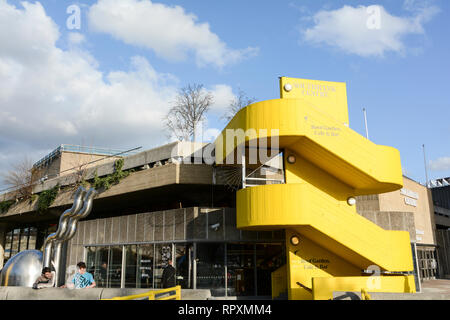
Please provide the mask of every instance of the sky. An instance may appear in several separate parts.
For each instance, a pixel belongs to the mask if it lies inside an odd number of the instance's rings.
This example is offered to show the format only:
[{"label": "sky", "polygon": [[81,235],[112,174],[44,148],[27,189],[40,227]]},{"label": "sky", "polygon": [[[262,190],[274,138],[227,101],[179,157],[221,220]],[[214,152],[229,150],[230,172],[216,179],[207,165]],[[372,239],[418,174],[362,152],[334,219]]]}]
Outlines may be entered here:
[{"label": "sky", "polygon": [[[170,142],[170,138],[164,128],[162,119],[170,108],[179,89],[189,84],[201,84],[214,96],[214,103],[205,120],[203,140],[209,141],[227,125],[222,118],[230,102],[241,90],[257,101],[279,98],[278,76],[332,81],[346,82],[347,88],[350,128],[365,137],[364,108],[367,112],[369,139],[377,144],[392,146],[400,151],[403,171],[405,175],[421,183],[425,183],[425,162],[429,179],[450,177],[450,21],[450,2],[446,0],[393,0],[377,1],[307,0],[239,1],[183,0],[175,1],[119,0],[73,1],[58,0],[26,1],[0,0],[0,175],[27,157],[34,163],[61,144],[72,144],[125,150],[140,147],[144,150]],[[0,189],[7,187],[0,180]]]}]

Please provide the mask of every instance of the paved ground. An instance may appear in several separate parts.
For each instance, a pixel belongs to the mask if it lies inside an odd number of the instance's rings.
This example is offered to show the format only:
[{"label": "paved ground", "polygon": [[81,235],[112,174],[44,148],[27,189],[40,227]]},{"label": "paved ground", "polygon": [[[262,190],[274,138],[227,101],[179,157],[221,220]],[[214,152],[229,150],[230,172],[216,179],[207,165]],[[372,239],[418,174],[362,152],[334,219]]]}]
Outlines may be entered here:
[{"label": "paved ground", "polygon": [[422,293],[431,293],[448,294],[450,297],[450,280],[444,280],[438,279],[440,280],[425,280],[422,284]]},{"label": "paved ground", "polygon": [[440,280],[425,280],[422,284],[422,290],[420,293],[410,294],[402,293],[404,294],[396,293],[371,293],[372,300],[450,300],[450,280]]}]

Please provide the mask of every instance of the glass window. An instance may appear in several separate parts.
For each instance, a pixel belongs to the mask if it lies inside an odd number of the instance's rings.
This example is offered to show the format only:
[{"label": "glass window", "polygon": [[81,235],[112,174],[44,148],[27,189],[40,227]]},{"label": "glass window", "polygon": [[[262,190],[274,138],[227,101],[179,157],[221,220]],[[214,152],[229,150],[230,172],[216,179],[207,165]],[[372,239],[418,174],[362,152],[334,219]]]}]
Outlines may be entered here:
[{"label": "glass window", "polygon": [[97,247],[96,254],[96,267],[94,275],[95,280],[98,287],[109,287],[108,280],[108,270],[109,252],[109,248],[99,247]]},{"label": "glass window", "polygon": [[254,244],[243,244],[231,243],[227,245],[227,260],[228,296],[251,296],[255,295],[255,285]]},{"label": "glass window", "polygon": [[225,296],[225,270],[224,266],[225,250],[225,243],[197,243],[197,289],[211,289],[211,294],[215,296]]},{"label": "glass window", "polygon": [[184,289],[188,289],[192,288],[193,280],[192,258],[193,258],[193,244],[176,244],[176,265],[173,266],[176,268],[177,285],[179,285]]},{"label": "glass window", "polygon": [[153,243],[148,245],[139,245],[138,249],[137,262],[137,288],[153,288],[153,279],[154,257],[154,247]]},{"label": "glass window", "polygon": [[25,228],[21,230],[20,237],[20,244],[19,251],[27,250],[28,248],[28,242],[29,228]]},{"label": "glass window", "polygon": [[86,250],[86,267],[87,267],[86,271],[90,273],[94,276],[95,272],[96,260],[96,247],[87,247]]},{"label": "glass window", "polygon": [[256,244],[256,257],[257,279],[257,296],[271,296],[272,292],[271,285],[271,273],[283,265],[285,260],[283,256],[283,247],[281,244],[268,243],[264,244]]},{"label": "glass window", "polygon": [[19,249],[19,245],[20,229],[14,229],[13,231],[12,240],[11,257],[18,253]]},{"label": "glass window", "polygon": [[97,287],[101,287],[105,288],[108,287],[107,278],[107,265],[109,252],[109,248],[97,247],[87,247],[87,258],[86,262],[87,266],[87,270],[93,275]]},{"label": "glass window", "polygon": [[28,243],[28,248],[29,250],[33,250],[36,249],[36,242],[37,232],[37,228],[31,226],[30,231]]},{"label": "glass window", "polygon": [[137,282],[137,247],[136,245],[133,245],[129,246],[125,246],[126,252],[125,275],[125,288],[136,288],[138,283]]},{"label": "glass window", "polygon": [[122,246],[114,246],[110,248],[109,259],[107,273],[108,273],[107,277],[108,287],[111,288],[121,288],[122,256]]},{"label": "glass window", "polygon": [[167,265],[168,264],[168,260],[172,258],[172,244],[156,244],[155,247],[156,252],[156,257],[154,269],[154,288],[161,288],[162,286],[161,282],[162,280],[162,274],[164,269]]},{"label": "glass window", "polygon": [[272,154],[273,150],[268,149],[268,153],[263,155],[263,159],[259,158],[256,164],[255,162],[256,158],[252,156],[252,152],[256,151],[248,149],[246,150],[251,158],[255,158],[252,163],[249,162],[246,166],[246,182],[247,186],[252,186],[272,184],[280,184],[284,183],[284,175],[283,156],[283,152]]},{"label": "glass window", "polygon": [[11,256],[12,239],[13,233],[12,231],[11,231],[6,234],[5,244],[4,257],[6,260],[10,258]]}]

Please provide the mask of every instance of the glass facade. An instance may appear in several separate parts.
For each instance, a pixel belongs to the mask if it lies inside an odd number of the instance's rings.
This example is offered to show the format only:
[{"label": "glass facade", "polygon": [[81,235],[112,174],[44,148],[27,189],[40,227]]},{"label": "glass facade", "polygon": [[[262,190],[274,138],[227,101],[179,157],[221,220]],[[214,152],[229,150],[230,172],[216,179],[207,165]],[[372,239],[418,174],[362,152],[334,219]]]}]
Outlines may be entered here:
[{"label": "glass facade", "polygon": [[153,281],[154,259],[154,244],[148,245],[139,245],[137,251],[138,252],[137,259],[137,268],[136,270],[137,274],[136,279],[137,277],[137,288],[153,288]]},{"label": "glass facade", "polygon": [[28,250],[39,249],[36,248],[37,236],[37,228],[33,227],[28,227],[24,228],[18,228],[11,230],[5,234],[5,241],[4,260],[4,264],[10,258],[16,254],[21,251]]},{"label": "glass facade", "polygon": [[92,271],[99,287],[144,288],[161,288],[162,273],[170,258],[176,271],[176,283],[184,289],[210,289],[213,296],[271,296],[271,273],[285,262],[285,230],[267,231],[245,231],[236,229],[236,212],[234,208],[215,208],[191,207],[136,214],[134,215],[80,221],[76,235],[68,242],[67,266],[73,266],[84,260]]},{"label": "glass facade", "polygon": [[176,282],[184,289],[210,289],[213,296],[271,296],[271,273],[285,263],[285,251],[282,243],[216,242],[180,242],[178,243],[157,243],[107,246],[91,246],[85,247],[86,260],[89,272],[93,273],[98,287],[119,288],[161,288],[161,279],[163,271],[171,258],[176,271]]}]

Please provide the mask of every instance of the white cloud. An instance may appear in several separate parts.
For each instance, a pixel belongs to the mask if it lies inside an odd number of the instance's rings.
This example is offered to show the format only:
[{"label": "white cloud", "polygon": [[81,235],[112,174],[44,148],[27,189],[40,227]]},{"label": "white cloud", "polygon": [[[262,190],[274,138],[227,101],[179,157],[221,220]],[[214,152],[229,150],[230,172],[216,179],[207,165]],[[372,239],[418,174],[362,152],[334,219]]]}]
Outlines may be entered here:
[{"label": "white cloud", "polygon": [[70,32],[68,36],[69,44],[74,45],[80,45],[85,42],[85,36],[77,32]]},{"label": "white cloud", "polygon": [[392,15],[382,6],[372,6],[368,7],[362,6],[354,7],[346,5],[340,9],[327,11],[325,10],[320,11],[313,16],[314,26],[301,31],[303,40],[306,42],[317,45],[327,45],[343,51],[347,53],[359,55],[364,57],[375,56],[382,56],[387,52],[395,52],[401,54],[406,53],[406,46],[404,42],[404,37],[411,34],[421,35],[425,34],[423,25],[434,17],[440,10],[434,6],[425,6],[417,7],[409,0],[404,5],[408,10],[414,14],[412,17],[401,17]]},{"label": "white cloud", "polygon": [[232,100],[236,98],[232,91],[232,88],[228,85],[219,84],[214,86],[210,89],[211,94],[212,94],[214,99],[214,103],[211,107],[211,112],[212,112],[220,116],[224,113],[230,104]]},{"label": "white cloud", "polygon": [[196,16],[188,13],[180,6],[169,6],[162,4],[154,3],[149,0],[100,0],[90,8],[88,15],[89,24],[92,29],[96,31],[110,34],[114,37],[128,44],[147,48],[152,50],[160,57],[173,61],[185,60],[191,51],[195,54],[196,61],[199,66],[212,65],[220,68],[226,65],[238,62],[243,59],[256,54],[258,49],[250,47],[239,50],[231,49],[214,33],[210,31],[209,23],[199,23]]},{"label": "white cloud", "polygon": [[432,171],[446,171],[450,170],[450,157],[441,157],[436,160],[432,160],[429,162],[429,166]]},{"label": "white cloud", "polygon": [[[132,58],[126,70],[116,70],[106,73],[100,71],[96,59],[82,47],[86,40],[82,34],[73,33],[68,36],[69,45],[67,51],[57,47],[56,43],[60,38],[58,27],[46,13],[40,2],[33,3],[23,2],[23,8],[19,8],[0,0],[0,96],[0,171],[5,171],[12,163],[20,161],[24,154],[36,161],[61,144],[79,144],[110,148],[131,148],[139,146],[147,148],[164,143],[168,140],[161,120],[168,110],[178,91],[179,81],[175,75],[158,73],[144,57],[136,56]],[[231,92],[231,88],[225,85],[212,86],[212,92],[220,106]],[[208,135],[215,133],[211,129]]]},{"label": "white cloud", "polygon": [[0,81],[2,85],[0,92],[0,150],[12,156],[0,159],[0,166],[6,168],[22,153],[30,155],[34,161],[62,143],[84,144],[114,148],[123,148],[143,145],[148,147],[165,141],[161,119],[177,91],[178,81],[176,77],[156,72],[144,57],[133,57],[127,71],[113,71],[105,74],[100,71],[94,57],[80,47],[84,38],[80,35],[70,36],[77,47],[63,50],[55,46],[60,36],[57,25],[46,14],[41,4],[24,2],[21,9],[0,0]]}]

